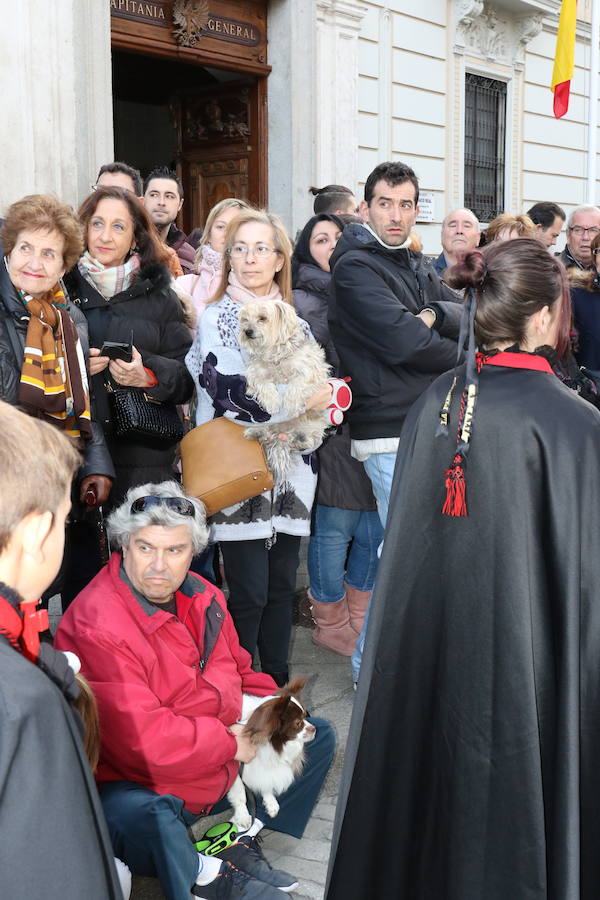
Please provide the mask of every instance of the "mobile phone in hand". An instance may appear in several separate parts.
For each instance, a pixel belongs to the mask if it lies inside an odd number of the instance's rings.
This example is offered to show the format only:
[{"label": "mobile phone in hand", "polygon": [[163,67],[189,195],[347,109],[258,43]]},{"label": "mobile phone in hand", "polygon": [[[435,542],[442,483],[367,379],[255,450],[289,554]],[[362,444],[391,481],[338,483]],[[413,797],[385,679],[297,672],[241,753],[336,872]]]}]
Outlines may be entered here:
[{"label": "mobile phone in hand", "polygon": [[121,360],[128,363],[132,361],[132,347],[131,343],[122,342],[104,341],[100,350],[100,355],[107,357],[112,360]]}]

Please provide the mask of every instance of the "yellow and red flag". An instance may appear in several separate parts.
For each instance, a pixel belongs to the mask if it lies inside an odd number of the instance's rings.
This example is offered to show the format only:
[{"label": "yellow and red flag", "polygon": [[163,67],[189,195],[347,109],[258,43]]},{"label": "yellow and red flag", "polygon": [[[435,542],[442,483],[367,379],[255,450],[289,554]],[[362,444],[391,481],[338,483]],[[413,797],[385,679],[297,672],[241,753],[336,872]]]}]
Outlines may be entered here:
[{"label": "yellow and red flag", "polygon": [[575,42],[576,34],[576,0],[562,0],[559,23],[551,88],[554,93],[553,111],[556,118],[564,116],[568,109],[570,86],[574,71]]}]

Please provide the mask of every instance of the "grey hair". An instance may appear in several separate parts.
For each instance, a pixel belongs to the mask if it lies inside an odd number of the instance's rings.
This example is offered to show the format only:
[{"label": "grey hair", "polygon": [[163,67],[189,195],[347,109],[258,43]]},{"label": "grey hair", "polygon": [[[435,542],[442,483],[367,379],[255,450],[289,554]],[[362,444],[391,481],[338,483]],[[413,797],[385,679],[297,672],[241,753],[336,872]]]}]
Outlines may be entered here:
[{"label": "grey hair", "polygon": [[570,212],[567,223],[567,227],[571,229],[573,219],[576,214],[586,212],[596,212],[600,217],[600,208],[594,205],[589,204],[585,204],[577,207]]},{"label": "grey hair", "polygon": [[444,227],[449,219],[454,215],[459,212],[464,212],[469,213],[472,217],[478,231],[481,231],[480,223],[473,211],[466,207],[458,207],[454,208],[447,213],[442,223],[442,227]]},{"label": "grey hair", "polygon": [[[133,535],[141,529],[151,525],[167,527],[175,527],[186,524],[190,531],[194,555],[200,553],[208,543],[209,532],[207,526],[204,506],[199,500],[184,493],[180,485],[173,480],[158,484],[150,483],[130,488],[121,505],[114,510],[107,520],[107,531],[111,546],[119,550],[128,546]],[[143,512],[135,513],[130,510],[133,501],[146,496],[186,498],[194,505],[195,517],[182,515],[165,505],[155,506]]]}]

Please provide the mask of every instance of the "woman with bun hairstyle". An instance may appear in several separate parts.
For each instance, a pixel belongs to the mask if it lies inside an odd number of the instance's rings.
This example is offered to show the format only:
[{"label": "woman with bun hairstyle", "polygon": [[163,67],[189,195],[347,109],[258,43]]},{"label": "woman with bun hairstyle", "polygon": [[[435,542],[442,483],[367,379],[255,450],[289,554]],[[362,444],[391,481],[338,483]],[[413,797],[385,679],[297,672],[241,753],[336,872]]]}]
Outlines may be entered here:
[{"label": "woman with bun hairstyle", "polygon": [[[342,655],[352,656],[353,681],[357,681],[360,668],[361,650],[356,651],[377,570],[378,548],[383,538],[383,532],[370,482],[363,465],[351,457],[348,425],[343,425],[335,429],[318,450],[319,471],[316,501],[313,511],[307,562],[310,586],[308,594],[316,627],[312,636],[313,642]],[[310,218],[297,239],[292,259],[293,298],[298,315],[308,323],[315,338],[323,348],[335,378],[344,376],[330,333],[327,317],[331,274],[329,260],[344,227],[342,217],[321,213]]]},{"label": "woman with bun hairstyle", "polygon": [[522,238],[473,251],[446,273],[451,287],[469,289],[464,306],[470,333],[466,363],[439,377],[411,408],[401,435],[387,527],[341,784],[327,900],[357,900],[381,894],[392,884],[395,897],[454,900],[592,900],[600,895],[600,822],[596,809],[600,788],[600,605],[597,598],[600,579],[600,413],[556,378],[547,360],[547,347],[562,354],[569,340],[570,306],[565,267],[535,239]]}]

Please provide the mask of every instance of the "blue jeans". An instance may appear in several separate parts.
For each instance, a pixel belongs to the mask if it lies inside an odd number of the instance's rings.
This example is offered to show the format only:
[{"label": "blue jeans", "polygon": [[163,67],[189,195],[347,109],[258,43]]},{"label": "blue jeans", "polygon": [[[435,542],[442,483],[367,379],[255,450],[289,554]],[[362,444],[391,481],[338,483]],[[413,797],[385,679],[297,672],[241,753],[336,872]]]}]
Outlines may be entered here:
[{"label": "blue jeans", "polygon": [[314,511],[313,527],[308,550],[308,570],[311,592],[315,600],[326,603],[339,601],[344,596],[344,582],[357,590],[370,591],[373,587],[378,561],[377,550],[383,538],[383,532],[377,511],[363,511],[329,507],[317,504]]},{"label": "blue jeans", "polygon": [[[397,453],[380,453],[369,456],[363,463],[366,472],[370,480],[375,497],[382,526],[385,527],[388,513],[389,501]],[[351,661],[353,681],[357,684],[359,675],[368,624],[370,602]]]},{"label": "blue jeans", "polygon": [[[157,877],[167,900],[190,900],[190,892],[199,872],[199,856],[186,830],[198,817],[185,808],[182,800],[172,795],[160,795],[144,787],[131,782],[122,781],[106,783],[100,787],[100,795],[115,855],[126,863],[134,875]],[[281,808],[274,819],[269,818],[261,802],[257,799],[256,815],[270,829],[301,837],[310,817],[332,760],[335,749],[335,738],[330,723],[318,718],[310,718],[317,730],[314,740],[306,745],[306,761],[304,769],[287,791],[277,798]],[[210,812],[216,812],[229,807],[225,797]]]},{"label": "blue jeans", "polygon": [[370,480],[377,504],[379,515],[383,526],[385,527],[388,511],[389,501],[397,453],[376,453],[369,456],[363,463],[366,472]]}]

